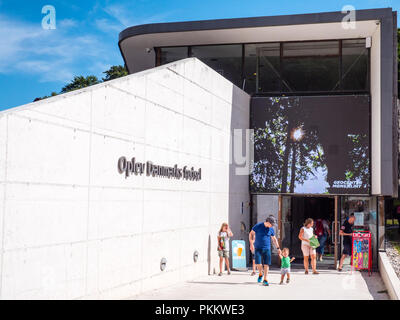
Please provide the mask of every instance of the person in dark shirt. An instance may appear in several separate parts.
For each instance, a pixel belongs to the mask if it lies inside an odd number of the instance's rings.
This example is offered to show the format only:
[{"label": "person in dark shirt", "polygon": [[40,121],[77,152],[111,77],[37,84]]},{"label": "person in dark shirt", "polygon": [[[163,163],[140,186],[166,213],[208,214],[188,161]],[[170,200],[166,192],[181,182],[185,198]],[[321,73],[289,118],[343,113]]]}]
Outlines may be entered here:
[{"label": "person in dark shirt", "polygon": [[339,263],[338,271],[342,271],[344,260],[348,255],[351,255],[352,251],[352,240],[353,226],[355,221],[355,217],[354,214],[350,214],[350,216],[346,219],[342,225],[339,233],[343,238],[343,249],[342,256]]}]

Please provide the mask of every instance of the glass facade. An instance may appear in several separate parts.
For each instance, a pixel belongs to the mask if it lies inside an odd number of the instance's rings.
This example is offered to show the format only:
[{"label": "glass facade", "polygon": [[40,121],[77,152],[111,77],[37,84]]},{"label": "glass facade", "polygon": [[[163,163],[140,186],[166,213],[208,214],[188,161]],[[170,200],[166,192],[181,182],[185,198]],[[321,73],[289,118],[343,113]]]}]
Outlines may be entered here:
[{"label": "glass facade", "polygon": [[251,44],[245,45],[244,74],[244,90],[248,92],[269,92],[278,93],[282,91],[281,85],[280,68],[280,43],[268,43],[266,44]]},{"label": "glass facade", "polygon": [[158,51],[159,57],[158,57],[160,66],[161,65],[166,64],[175,61],[183,59],[188,57],[188,47],[165,47]]},{"label": "glass facade", "polygon": [[252,193],[313,194],[370,194],[370,188],[370,102],[369,95],[338,95],[324,96],[318,95],[279,97],[258,96],[251,99],[250,114],[250,129],[254,129],[254,151],[253,166],[250,178],[250,189]]},{"label": "glass facade", "polygon": [[342,40],[342,81],[341,85],[343,90],[368,90],[369,86],[369,78],[368,63],[369,57],[368,50],[365,46],[365,41],[362,39],[355,40]]},{"label": "glass facade", "polygon": [[304,42],[284,43],[282,57],[282,78],[285,79],[284,86],[284,91],[289,92],[316,92],[321,91],[328,92],[335,91],[338,87],[340,76],[339,41],[322,41],[320,42]]},{"label": "glass facade", "polygon": [[206,46],[192,46],[190,49],[190,54],[192,57],[196,57],[212,68],[239,87],[241,87],[242,69],[242,45],[208,45]]},{"label": "glass facade", "polygon": [[369,49],[365,48],[365,39],[351,39],[347,40],[313,41],[242,44],[214,45],[171,47],[157,48],[157,64],[164,64],[191,56],[198,58],[239,87],[251,94],[282,94],[323,93],[329,94],[346,93],[369,93]]}]

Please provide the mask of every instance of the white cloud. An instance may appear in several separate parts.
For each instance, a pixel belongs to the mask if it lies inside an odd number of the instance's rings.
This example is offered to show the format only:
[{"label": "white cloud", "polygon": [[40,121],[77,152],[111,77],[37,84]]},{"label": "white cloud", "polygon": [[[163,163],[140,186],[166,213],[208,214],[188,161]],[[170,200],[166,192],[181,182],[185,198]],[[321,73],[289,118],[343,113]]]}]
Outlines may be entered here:
[{"label": "white cloud", "polygon": [[129,4],[113,4],[103,7],[103,11],[107,13],[111,17],[115,20],[121,25],[122,29],[132,26],[136,25],[152,23],[161,22],[171,15],[173,11],[165,12],[145,17],[141,17],[138,13],[137,8],[132,5],[132,2],[129,2]]},{"label": "white cloud", "polygon": [[70,28],[75,27],[79,24],[78,23],[75,19],[71,19],[67,18],[66,19],[58,20],[57,23],[57,28]]},{"label": "white cloud", "polygon": [[40,75],[40,82],[50,82],[55,81],[68,82],[73,78],[74,74],[73,72],[63,66],[63,62],[53,62],[49,63],[43,60],[24,60],[16,64],[16,69],[22,72],[35,73]]},{"label": "white cloud", "polygon": [[124,28],[120,23],[116,23],[109,20],[110,19],[103,18],[101,19],[96,19],[95,22],[96,27],[103,32],[108,33],[117,34],[123,30]]},{"label": "white cloud", "polygon": [[[11,73],[20,72],[29,73],[37,75],[39,81],[60,81],[65,82],[71,80],[74,75],[84,74],[95,65],[105,65],[109,63],[111,54],[110,53],[113,43],[108,43],[92,34],[74,33],[68,32],[68,29],[77,26],[77,21],[70,19],[65,19],[60,21],[55,30],[43,30],[40,23],[28,23],[11,19],[3,15],[0,15],[0,50],[1,54],[0,65],[0,73]],[[96,71],[92,70],[94,74],[101,75],[102,69]]]}]

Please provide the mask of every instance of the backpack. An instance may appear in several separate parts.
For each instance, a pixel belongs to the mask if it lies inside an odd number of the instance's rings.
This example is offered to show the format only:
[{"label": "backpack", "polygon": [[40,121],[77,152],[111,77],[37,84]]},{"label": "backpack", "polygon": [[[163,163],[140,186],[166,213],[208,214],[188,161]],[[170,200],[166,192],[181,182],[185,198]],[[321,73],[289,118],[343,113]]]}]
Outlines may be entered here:
[{"label": "backpack", "polygon": [[318,219],[316,222],[315,233],[318,237],[322,236],[324,233],[324,228],[323,223],[321,219]]}]

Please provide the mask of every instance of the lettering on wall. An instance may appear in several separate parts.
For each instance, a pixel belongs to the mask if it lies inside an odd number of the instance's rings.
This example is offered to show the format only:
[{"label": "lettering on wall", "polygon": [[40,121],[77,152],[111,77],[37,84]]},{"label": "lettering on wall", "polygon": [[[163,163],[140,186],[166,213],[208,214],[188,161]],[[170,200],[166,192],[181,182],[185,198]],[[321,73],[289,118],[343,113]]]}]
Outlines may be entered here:
[{"label": "lettering on wall", "polygon": [[181,168],[176,164],[173,166],[166,166],[155,164],[151,161],[141,162],[137,162],[134,157],[129,160],[123,156],[118,159],[118,172],[125,175],[125,179],[132,175],[141,175],[146,174],[146,176],[157,177],[172,179],[180,179],[192,181],[197,181],[201,180],[201,168],[196,170],[192,167],[185,166]]}]

